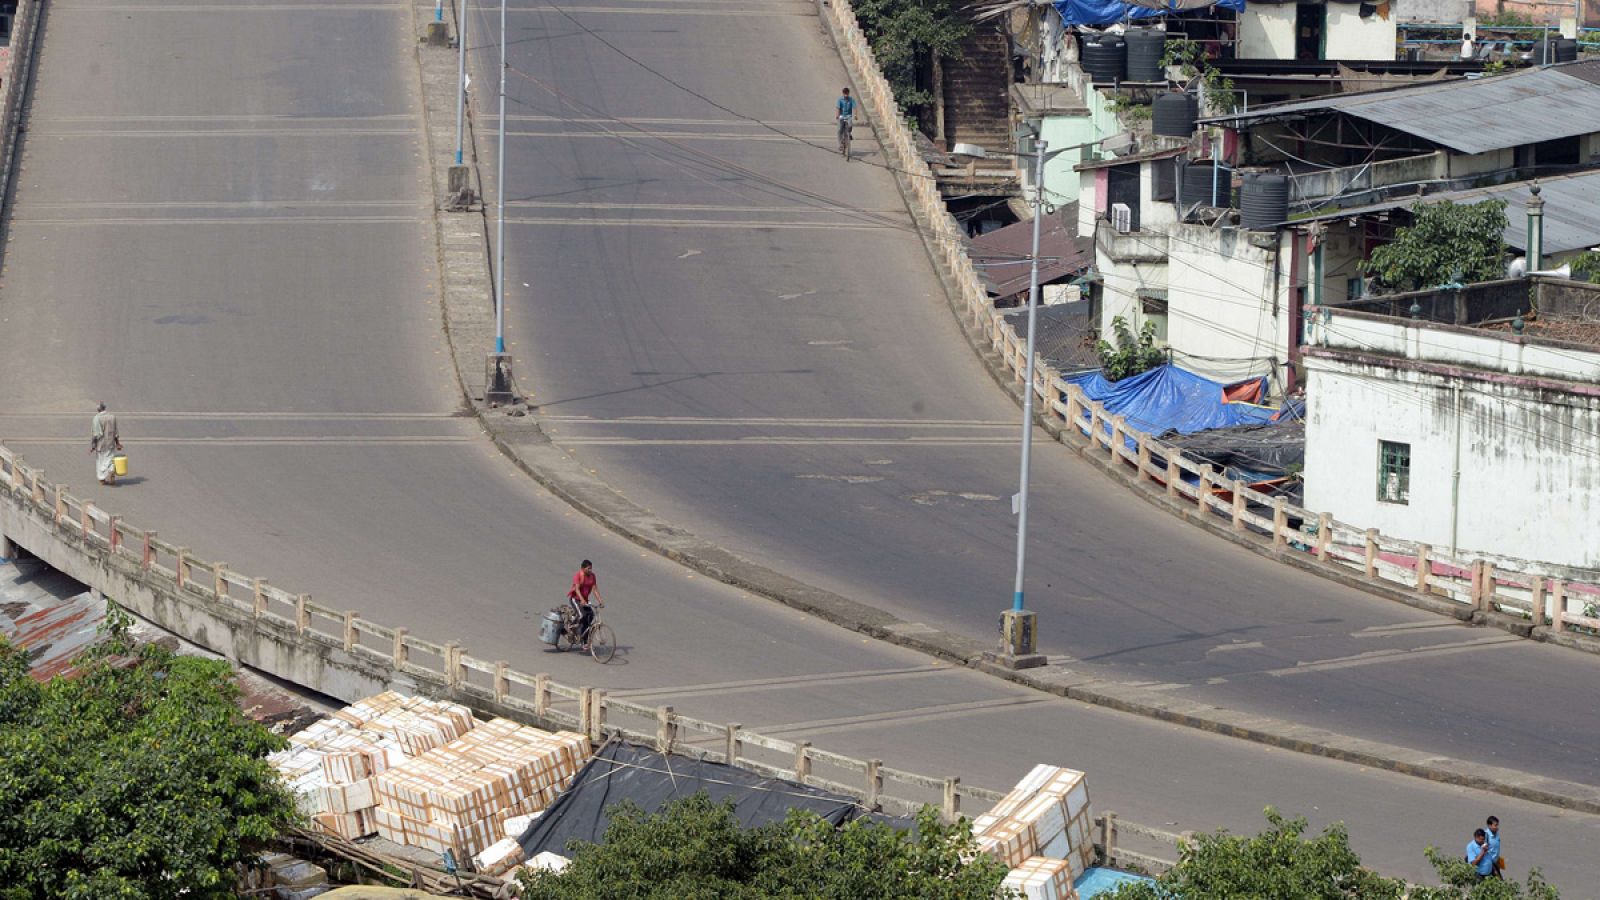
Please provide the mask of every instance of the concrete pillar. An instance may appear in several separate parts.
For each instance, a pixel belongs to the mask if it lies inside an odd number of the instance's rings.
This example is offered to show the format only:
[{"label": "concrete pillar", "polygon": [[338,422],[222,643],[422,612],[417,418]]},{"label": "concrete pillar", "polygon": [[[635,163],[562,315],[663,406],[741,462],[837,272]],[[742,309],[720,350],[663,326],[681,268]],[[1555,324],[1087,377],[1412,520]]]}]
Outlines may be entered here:
[{"label": "concrete pillar", "polygon": [[961,809],[959,789],[960,777],[951,777],[944,780],[942,792],[942,815],[945,823],[953,823],[959,818]]},{"label": "concrete pillar", "polygon": [[21,548],[17,545],[7,536],[0,534],[0,562],[9,562],[19,558],[21,554]]},{"label": "concrete pillar", "polygon": [[882,761],[876,759],[866,760],[864,800],[863,804],[867,810],[877,810],[879,806],[882,790],[883,781],[881,773]]},{"label": "concrete pillar", "polygon": [[656,713],[657,723],[656,743],[658,752],[667,753],[671,751],[675,736],[674,708],[669,705],[658,706]]},{"label": "concrete pillar", "polygon": [[993,661],[1007,668],[1018,669],[1037,667],[1045,664],[1046,658],[1036,650],[1037,613],[1027,610],[1004,610],[1001,615],[1000,624],[1001,642],[1000,652],[993,657]]},{"label": "concrete pillar", "polygon": [[738,733],[742,726],[738,723],[727,723],[725,736],[726,744],[726,762],[730,765],[735,764],[742,752],[742,742],[739,738]]},{"label": "concrete pillar", "polygon": [[1424,544],[1418,544],[1415,567],[1415,590],[1420,593],[1428,593],[1432,562],[1432,549],[1430,545]]},{"label": "concrete pillar", "polygon": [[485,402],[493,408],[516,400],[512,375],[512,356],[508,353],[491,352],[487,356],[486,361]]},{"label": "concrete pillar", "polygon": [[1543,221],[1543,210],[1545,202],[1541,196],[1541,188],[1536,184],[1530,188],[1530,196],[1526,204],[1527,223],[1526,228],[1526,271],[1530,273],[1542,269]]}]

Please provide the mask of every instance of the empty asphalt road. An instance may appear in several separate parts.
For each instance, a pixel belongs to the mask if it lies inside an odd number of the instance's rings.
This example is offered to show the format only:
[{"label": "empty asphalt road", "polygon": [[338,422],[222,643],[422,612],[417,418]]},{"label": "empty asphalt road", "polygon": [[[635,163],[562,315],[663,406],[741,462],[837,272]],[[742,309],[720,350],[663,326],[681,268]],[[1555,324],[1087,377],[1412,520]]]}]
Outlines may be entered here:
[{"label": "empty asphalt road", "polygon": [[[410,7],[389,2],[60,2],[50,4],[0,283],[0,438],[76,492],[207,557],[434,640],[460,639],[472,654],[767,730],[998,788],[1040,759],[1089,769],[1097,804],[1160,827],[1254,829],[1267,803],[1323,822],[1347,819],[1368,862],[1398,874],[1421,874],[1420,847],[1451,844],[1491,810],[1506,819],[1513,866],[1540,864],[1566,884],[1582,883],[1600,820],[1205,735],[1045,697],[842,631],[686,572],[599,528],[517,474],[461,412],[440,320]],[[1005,518],[982,505],[1004,489],[1009,449],[978,442],[1011,408],[982,378],[935,299],[912,236],[897,228],[791,228],[801,216],[777,210],[760,226],[695,229],[672,245],[663,226],[544,229],[572,260],[612,248],[584,278],[527,256],[539,224],[518,224],[515,281],[586,292],[517,294],[515,334],[547,413],[561,436],[635,435],[618,448],[574,446],[634,495],[782,568],[932,621],[984,628],[1005,587],[964,588],[954,574],[1003,556]],[[1433,631],[1433,619],[1285,574],[1123,505],[1068,458],[1041,460],[1042,495],[1064,494],[1040,530],[1076,534],[1077,550],[1042,541],[1037,556],[1093,560],[1061,594],[1086,638],[1112,644],[1119,616],[1149,619],[1115,646],[1172,673],[1178,647],[1211,648],[1228,628],[1283,654],[1298,627],[1313,661],[1336,645],[1389,647]],[[834,91],[839,75],[810,13],[667,3],[601,27],[616,40],[663,40],[655,65],[700,63],[695,86],[750,106]],[[1515,742],[1523,766],[1561,763],[1593,724],[1559,711],[1564,683],[1587,660],[1506,647],[1492,664],[1527,658],[1545,708],[1500,710],[1545,727],[1522,733],[1459,719],[1489,756]],[[610,668],[542,652],[531,631],[582,556],[595,558],[624,654]],[[880,169],[724,138],[750,162],[898,217],[897,199]],[[657,157],[624,158],[608,141],[555,137],[544,170],[572,175],[523,199],[585,195]],[[1362,721],[1387,734],[1419,708],[1409,681],[1434,660],[1487,652],[1465,649],[1370,665],[1323,667],[1385,685]],[[118,411],[136,475],[111,490],[93,484],[85,436],[97,399]],[[598,50],[556,68],[591,72],[608,115],[652,105],[644,83],[607,75]],[[649,480],[637,424],[611,421],[649,408],[671,438],[706,427],[705,456],[665,443]],[[661,182],[611,216],[638,221],[682,215],[681,187]],[[1259,675],[1262,697],[1297,697],[1305,719],[1322,716],[1316,678]],[[719,196],[697,206],[739,206],[749,176],[706,170],[691,179]],[[1231,598],[1223,575],[1259,571],[1279,602]],[[738,308],[738,285],[771,287],[782,270],[793,273],[765,307]],[[1162,532],[1146,552],[1112,550],[1142,522]],[[809,444],[764,417],[815,418]],[[1528,690],[1521,670],[1496,669],[1507,682],[1485,700]],[[554,28],[518,36],[519,47],[574,39]],[[653,118],[703,118],[660,96]],[[713,265],[684,275],[657,264],[705,257]],[[840,443],[845,419],[878,450]],[[621,172],[588,174],[574,154]],[[1419,638],[1460,643],[1484,631]],[[567,337],[533,339],[534,321]],[[813,129],[824,113],[790,113]],[[1056,626],[1053,653],[1074,640]],[[793,545],[773,543],[788,520]]]},{"label": "empty asphalt road", "polygon": [[[849,164],[831,147],[833,99],[847,80],[811,0],[523,3],[508,12],[507,289],[510,346],[549,435],[626,495],[667,521],[784,573],[918,622],[987,639],[1011,597],[1016,531],[1008,500],[1017,487],[1017,407],[989,378],[958,329],[879,149],[863,138]],[[1446,621],[1273,563],[1161,514],[1042,434],[1036,444],[1027,599],[1039,615],[1042,650],[1077,670],[1202,701],[1436,753],[1599,784],[1600,717],[1590,716],[1600,659]],[[469,27],[483,148],[492,160],[499,4],[477,3]]]}]

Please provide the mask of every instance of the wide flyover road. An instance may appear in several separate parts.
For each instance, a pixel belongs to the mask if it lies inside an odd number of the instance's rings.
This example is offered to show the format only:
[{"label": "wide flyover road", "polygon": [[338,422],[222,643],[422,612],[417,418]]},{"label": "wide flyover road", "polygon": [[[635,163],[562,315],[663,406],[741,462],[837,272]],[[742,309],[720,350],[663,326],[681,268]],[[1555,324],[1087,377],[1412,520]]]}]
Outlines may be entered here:
[{"label": "wide flyover road", "polygon": [[[1028,764],[1045,759],[1089,769],[1098,805],[1161,827],[1255,829],[1268,802],[1322,823],[1345,818],[1369,863],[1399,874],[1420,875],[1422,845],[1448,846],[1491,809],[1506,819],[1515,865],[1541,864],[1564,884],[1581,884],[1600,820],[1250,745],[1060,701],[828,627],[645,554],[561,505],[515,472],[461,412],[441,332],[410,8],[385,1],[63,0],[51,3],[0,284],[0,437],[74,491],[207,557],[434,640],[459,639],[472,654],[714,718],[989,787],[1006,787]],[[909,236],[867,228],[831,235],[784,226],[693,230],[670,257],[714,256],[719,264],[675,277],[639,241],[664,227],[544,229],[571,254],[613,241],[582,295],[567,294],[538,309],[555,329],[561,305],[617,311],[608,291],[660,292],[652,344],[642,317],[570,332],[567,341],[589,349],[593,385],[563,397],[651,387],[659,376],[618,376],[618,360],[638,352],[637,370],[669,371],[663,354],[705,352],[673,390],[703,404],[718,390],[736,399],[771,372],[798,369],[791,415],[1009,420],[1010,408],[983,384],[937,306]],[[618,15],[606,33],[643,45],[655,34],[661,66],[701,55],[703,89],[735,90],[734,102],[777,108],[782,70],[812,93],[833,90],[833,64],[810,15],[684,15],[663,3],[659,14]],[[624,651],[611,667],[540,652],[531,629],[582,555],[596,558]],[[889,183],[864,165],[842,174],[824,153],[786,155],[783,143],[696,139],[896,216]],[[758,512],[793,482],[822,493],[833,483],[785,474],[849,474],[847,448],[821,443],[809,459],[776,457],[762,481],[729,450],[712,451]],[[95,486],[85,445],[90,411],[103,398],[119,412],[136,475],[114,489]],[[999,543],[977,511],[962,542],[898,547],[851,593],[876,599],[895,578],[925,585],[913,562]],[[832,566],[809,566],[806,548],[836,528],[864,536],[869,513],[817,517],[809,499],[792,510],[795,554],[784,566],[812,578],[853,576],[848,554]],[[568,165],[565,186],[540,189],[544,202],[569,202],[648,163],[610,156],[620,175],[571,171],[573,153],[616,153],[603,141],[554,138],[549,171]],[[942,491],[1003,493],[1005,446],[952,448]],[[939,507],[896,499],[908,480],[940,485],[937,469],[859,485],[877,493],[885,536],[908,511],[959,524]],[[604,85],[603,101],[623,111],[648,84],[602,66],[599,57],[567,61]],[[684,215],[666,183],[614,215],[636,221]],[[735,206],[750,188],[729,174],[698,173],[713,207]],[[876,472],[939,460],[905,441],[872,452]],[[768,285],[787,261],[792,274],[756,315],[730,299],[741,286]],[[814,340],[882,344],[881,354],[850,370]],[[1417,620],[1374,601],[1344,598],[1356,624]],[[1078,472],[1053,457],[1042,466],[1047,495],[1065,492]],[[730,297],[724,322],[685,286],[685,276]],[[1252,562],[1228,557],[1195,572],[1195,584],[1222,583],[1220,571]],[[661,450],[662,478],[683,476],[680,449]],[[655,117],[717,118],[685,112],[663,92]],[[525,43],[559,46],[572,30],[552,26]],[[860,372],[902,379],[899,406],[893,384],[855,385]],[[829,289],[857,299],[805,293],[825,275]],[[541,396],[561,386],[542,361]],[[688,400],[659,400],[664,414],[681,415]],[[737,345],[770,328],[766,350]],[[993,607],[993,589],[970,597],[978,611]],[[697,322],[707,343],[690,344],[682,329]],[[916,601],[934,617],[944,590]],[[833,391],[838,409],[800,392]],[[766,71],[749,64],[767,38]],[[1292,599],[1309,619],[1333,615]],[[794,113],[814,133],[822,114]],[[930,493],[933,504],[980,501]],[[567,406],[599,414],[598,398]],[[782,209],[763,221],[799,220]],[[838,355],[868,356],[840,342]],[[947,385],[921,390],[924,375]]]},{"label": "wide flyover road", "polygon": [[[994,385],[961,335],[870,131],[857,129],[861,161],[845,163],[832,147],[832,104],[846,78],[811,0],[584,0],[562,6],[515,0],[508,15],[508,316],[520,373],[551,436],[627,496],[673,523],[771,568],[918,622],[986,639],[1012,597],[1018,408]],[[1600,717],[1592,716],[1600,659],[1463,626],[1279,566],[1159,513],[1041,434],[1036,449],[1027,604],[1038,611],[1043,650],[1074,668],[1208,702],[1435,753],[1600,784]],[[481,2],[467,32],[477,56],[478,109],[492,114],[498,6]],[[492,117],[481,139],[492,149]]]}]

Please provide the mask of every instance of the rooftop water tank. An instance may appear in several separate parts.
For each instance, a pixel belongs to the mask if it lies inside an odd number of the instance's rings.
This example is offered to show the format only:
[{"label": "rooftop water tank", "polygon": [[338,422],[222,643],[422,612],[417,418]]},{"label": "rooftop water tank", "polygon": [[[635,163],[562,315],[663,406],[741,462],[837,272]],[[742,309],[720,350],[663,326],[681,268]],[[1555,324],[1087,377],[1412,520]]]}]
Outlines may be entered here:
[{"label": "rooftop water tank", "polygon": [[1289,179],[1283,175],[1263,173],[1250,173],[1245,176],[1241,192],[1240,213],[1240,227],[1252,230],[1273,230],[1288,219],[1289,207]]},{"label": "rooftop water tank", "polygon": [[1548,37],[1537,42],[1534,46],[1533,57],[1536,64],[1543,65],[1576,61],[1578,54],[1578,45],[1576,40],[1567,38],[1553,37]]},{"label": "rooftop water tank", "polygon": [[1140,28],[1127,30],[1124,35],[1127,49],[1127,80],[1137,82],[1160,82],[1166,80],[1165,69],[1161,62],[1166,39],[1164,30]]},{"label": "rooftop water tank", "polygon": [[1174,91],[1158,94],[1153,101],[1152,120],[1152,130],[1155,135],[1184,138],[1190,137],[1194,133],[1198,114],[1198,100],[1194,95],[1183,92]]},{"label": "rooftop water tank", "polygon": [[1127,44],[1119,35],[1102,35],[1094,41],[1086,41],[1083,47],[1082,66],[1096,85],[1109,84],[1126,79]]},{"label": "rooftop water tank", "polygon": [[1181,168],[1179,202],[1185,211],[1198,204],[1209,207],[1228,208],[1232,206],[1231,172],[1225,167],[1217,168],[1211,160],[1196,160]]}]

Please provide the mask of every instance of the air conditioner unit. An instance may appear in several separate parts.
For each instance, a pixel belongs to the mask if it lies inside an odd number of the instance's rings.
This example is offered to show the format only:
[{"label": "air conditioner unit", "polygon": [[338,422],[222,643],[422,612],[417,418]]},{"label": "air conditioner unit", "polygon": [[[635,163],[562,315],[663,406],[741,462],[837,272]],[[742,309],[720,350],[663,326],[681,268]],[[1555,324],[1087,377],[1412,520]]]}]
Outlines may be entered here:
[{"label": "air conditioner unit", "polygon": [[1111,219],[1114,229],[1119,233],[1126,234],[1132,231],[1132,212],[1129,206],[1123,203],[1114,203],[1111,208]]}]

